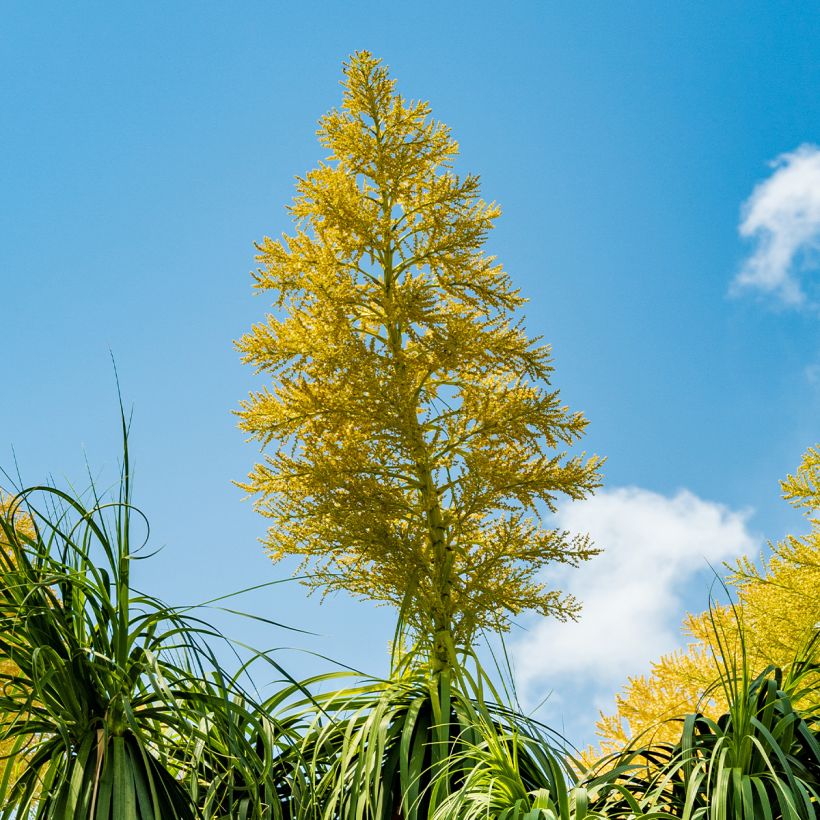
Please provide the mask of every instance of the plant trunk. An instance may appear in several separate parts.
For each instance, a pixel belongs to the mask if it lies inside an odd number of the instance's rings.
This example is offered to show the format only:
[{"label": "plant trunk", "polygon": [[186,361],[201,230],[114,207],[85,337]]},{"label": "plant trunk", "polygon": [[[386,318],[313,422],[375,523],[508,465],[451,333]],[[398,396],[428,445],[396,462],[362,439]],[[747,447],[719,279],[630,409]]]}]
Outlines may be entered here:
[{"label": "plant trunk", "polygon": [[416,476],[419,482],[420,498],[426,523],[432,561],[433,601],[431,614],[433,634],[432,639],[431,670],[437,675],[455,664],[454,646],[451,617],[452,572],[454,560],[454,551],[447,537],[446,525],[434,476],[434,467],[423,431],[418,419],[418,390],[408,377],[404,357],[403,334],[400,323],[394,320],[392,306],[393,264],[392,252],[387,252],[384,259],[386,329],[394,368],[399,384],[404,422],[410,434]]}]

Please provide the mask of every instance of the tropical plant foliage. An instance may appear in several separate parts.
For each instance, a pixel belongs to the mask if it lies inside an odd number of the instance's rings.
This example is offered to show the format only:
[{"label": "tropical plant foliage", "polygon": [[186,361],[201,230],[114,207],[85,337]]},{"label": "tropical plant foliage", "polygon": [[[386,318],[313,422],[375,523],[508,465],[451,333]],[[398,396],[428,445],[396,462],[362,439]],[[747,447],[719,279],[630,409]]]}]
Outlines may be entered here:
[{"label": "tropical plant foliage", "polygon": [[6,766],[0,785],[0,818],[159,820],[163,818],[225,817],[272,818],[281,816],[289,798],[278,777],[277,760],[290,743],[288,730],[271,718],[271,711],[253,703],[234,678],[225,676],[205,640],[217,637],[209,627],[131,589],[130,574],[141,544],[133,541],[135,510],[130,503],[127,445],[120,497],[113,502],[95,499],[91,507],[64,491],[44,486],[24,490],[7,504],[0,517],[2,535],[0,609],[0,739],[14,764]]},{"label": "tropical plant foliage", "polygon": [[28,489],[7,504],[0,519],[4,542],[0,607],[0,657],[4,662],[0,695],[0,737],[13,746],[16,766],[6,768],[0,787],[0,816],[50,818],[309,818],[315,820],[474,820],[486,817],[527,820],[581,820],[585,818],[789,818],[811,820],[815,815],[820,787],[819,719],[812,700],[817,691],[816,637],[786,674],[772,667],[753,677],[742,628],[727,629],[721,610],[712,612],[713,641],[723,666],[719,680],[727,710],[714,719],[696,711],[674,724],[678,733],[672,742],[635,743],[589,770],[565,753],[560,739],[508,706],[474,657],[463,653],[451,668],[434,671],[410,651],[400,652],[389,680],[361,682],[310,696],[307,689],[339,681],[339,675],[284,686],[265,703],[257,702],[220,668],[206,642],[219,636],[205,625],[130,589],[130,567],[140,554],[134,543],[126,453],[122,495],[115,502],[86,505],[71,495],[45,486]]},{"label": "tropical plant foliage", "polygon": [[[643,811],[663,811],[663,816],[691,820],[710,818],[717,820],[756,820],[760,818],[793,818],[797,820],[813,820],[820,805],[820,735],[815,717],[801,715],[794,710],[789,692],[784,689],[781,669],[769,668],[753,680],[730,671],[722,680],[730,708],[716,720],[695,712],[674,723],[678,728],[677,742],[631,747],[614,758],[619,768],[609,770],[602,780],[601,801],[605,816],[631,816],[637,806]],[[613,761],[600,762],[605,767]]]},{"label": "tropical plant foliage", "polygon": [[562,765],[554,737],[543,727],[504,705],[504,701],[475,658],[460,656],[458,666],[436,674],[407,655],[389,680],[367,682],[315,696],[320,709],[318,714],[307,703],[307,715],[315,715],[306,732],[301,750],[309,769],[313,770],[312,808],[323,818],[358,818],[420,820],[424,818],[455,817],[454,796],[464,794],[476,768],[474,757],[477,750],[503,742],[502,738],[516,738],[521,748],[515,767],[523,789],[550,788],[553,794],[562,793]]},{"label": "tropical plant foliage", "polygon": [[[602,716],[597,726],[604,753],[622,749],[632,738],[652,736],[657,741],[673,742],[678,729],[668,719],[699,711],[714,720],[728,709],[728,700],[719,682],[722,676],[721,653],[715,642],[715,619],[719,622],[724,645],[737,652],[742,628],[747,661],[753,674],[761,674],[769,665],[787,670],[804,657],[806,645],[814,646],[812,660],[819,663],[818,644],[812,640],[820,622],[820,450],[815,446],[806,452],[796,473],[780,483],[784,496],[794,507],[804,510],[811,529],[805,537],[789,536],[771,547],[771,554],[758,569],[749,559],[741,559],[728,578],[730,588],[737,599],[737,618],[731,607],[717,607],[686,619],[685,628],[694,639],[686,651],[669,654],[654,664],[650,675],[632,678],[617,700],[617,712]],[[796,707],[806,709],[820,705],[819,687],[817,679],[814,686],[806,686]]]}]

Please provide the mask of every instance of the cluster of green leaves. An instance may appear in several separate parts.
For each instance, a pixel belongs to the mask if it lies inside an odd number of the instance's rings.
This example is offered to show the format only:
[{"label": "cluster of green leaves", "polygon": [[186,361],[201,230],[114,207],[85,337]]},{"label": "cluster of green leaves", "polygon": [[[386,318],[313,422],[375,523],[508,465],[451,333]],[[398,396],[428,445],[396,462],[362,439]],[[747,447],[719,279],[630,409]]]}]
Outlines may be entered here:
[{"label": "cluster of green leaves", "polygon": [[6,758],[0,772],[0,818],[154,820],[162,818],[283,817],[288,797],[280,781],[293,729],[273,716],[275,703],[256,704],[233,677],[224,673],[207,641],[218,636],[202,621],[164,606],[158,599],[133,591],[129,578],[140,547],[132,542],[133,518],[139,515],[130,503],[127,446],[120,497],[108,503],[96,497],[92,505],[54,487],[33,487],[17,495],[0,514],[0,660],[0,734]]},{"label": "cluster of green leaves", "polygon": [[723,652],[723,669],[716,685],[722,688],[727,710],[714,720],[696,711],[667,723],[669,728],[677,727],[677,739],[673,742],[655,740],[644,746],[640,738],[620,752],[599,761],[595,768],[604,771],[602,801],[607,816],[645,816],[640,812],[663,811],[660,816],[688,820],[756,820],[762,818],[800,820],[813,820],[820,806],[820,716],[816,708],[796,709],[794,703],[804,701],[810,691],[816,693],[818,665],[813,660],[818,636],[805,647],[801,658],[786,673],[772,666],[752,678],[743,633],[740,629],[739,655],[725,643],[725,634],[716,618],[714,637]]},{"label": "cluster of green leaves", "polygon": [[475,775],[474,753],[506,736],[518,738],[527,748],[517,758],[516,771],[523,780],[525,791],[542,787],[546,781],[553,784],[563,766],[547,729],[509,708],[475,658],[463,658],[455,669],[434,675],[416,658],[405,657],[387,681],[371,681],[316,696],[318,715],[312,702],[305,704],[308,723],[301,750],[310,771],[315,772],[312,799],[317,815],[324,818],[358,818],[418,820],[456,816],[453,802]]}]

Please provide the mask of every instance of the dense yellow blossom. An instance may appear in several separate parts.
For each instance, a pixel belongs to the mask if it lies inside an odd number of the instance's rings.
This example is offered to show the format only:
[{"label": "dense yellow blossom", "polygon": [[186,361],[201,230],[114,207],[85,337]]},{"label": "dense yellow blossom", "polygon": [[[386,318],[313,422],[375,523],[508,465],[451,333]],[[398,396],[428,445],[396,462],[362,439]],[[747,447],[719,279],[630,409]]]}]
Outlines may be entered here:
[{"label": "dense yellow blossom", "polygon": [[[691,712],[700,711],[714,718],[727,709],[726,698],[719,684],[720,650],[715,647],[717,634],[736,658],[739,645],[738,622],[742,625],[750,672],[753,676],[772,664],[787,670],[801,653],[820,623],[820,449],[813,447],[807,451],[796,474],[780,482],[785,497],[793,506],[804,510],[810,525],[810,532],[804,537],[790,536],[772,547],[772,554],[758,567],[749,559],[740,560],[727,580],[737,600],[736,613],[728,607],[718,607],[686,618],[685,629],[693,639],[687,650],[666,655],[653,665],[650,675],[631,678],[621,695],[617,696],[617,711],[611,715],[602,714],[597,726],[603,752],[616,751],[637,735],[646,741],[676,740],[680,733],[680,724],[661,722]],[[810,694],[796,705],[808,706]]]},{"label": "dense yellow blossom", "polygon": [[[34,536],[33,524],[29,516],[24,513],[17,507],[12,511],[12,498],[3,494],[0,489],[0,517],[6,519],[18,531],[30,537]],[[5,741],[0,738],[0,780],[5,774],[6,757],[10,752],[14,741]],[[0,657],[0,678],[5,686],[5,676],[15,674],[16,666],[4,657]],[[3,529],[0,527],[0,550],[8,550],[9,543],[5,538]]]},{"label": "dense yellow blossom", "polygon": [[580,499],[598,485],[598,459],[560,452],[580,438],[587,420],[563,406],[550,384],[550,349],[527,337],[516,313],[524,301],[499,264],[481,250],[499,208],[480,199],[478,177],[453,173],[457,145],[446,126],[431,119],[429,104],[402,99],[381,62],[362,51],[345,66],[343,105],[321,119],[318,136],[330,156],[299,180],[292,208],[296,233],[260,243],[255,287],[274,293],[276,310],[237,343],[245,359],[273,381],[242,404],[241,427],[267,447],[266,460],[254,468],[245,486],[255,495],[258,509],[272,520],[266,544],[273,559],[299,555],[310,568],[308,584],[327,591],[339,589],[398,607],[421,639],[435,646],[434,665],[450,665],[454,646],[467,645],[478,628],[505,628],[509,615],[530,609],[567,618],[578,609],[574,599],[543,587],[536,575],[552,561],[578,563],[595,553],[588,539],[545,528],[540,517],[560,493]]}]

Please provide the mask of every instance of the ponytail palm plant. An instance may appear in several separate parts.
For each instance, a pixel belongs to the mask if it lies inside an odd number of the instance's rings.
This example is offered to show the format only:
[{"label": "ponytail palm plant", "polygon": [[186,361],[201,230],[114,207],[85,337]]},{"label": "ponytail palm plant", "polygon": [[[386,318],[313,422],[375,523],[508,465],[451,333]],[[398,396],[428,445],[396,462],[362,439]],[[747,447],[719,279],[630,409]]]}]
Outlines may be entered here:
[{"label": "ponytail palm plant", "polygon": [[[320,695],[304,705],[304,716],[313,720],[304,734],[300,755],[313,786],[307,807],[310,816],[327,820],[441,820],[459,817],[460,796],[475,788],[480,750],[506,743],[510,737],[518,740],[515,772],[524,794],[541,790],[541,799],[566,800],[565,780],[567,772],[555,737],[545,727],[504,705],[506,698],[498,691],[476,657],[465,653],[451,669],[433,672],[425,658],[409,653],[395,666],[390,678],[338,687]],[[325,686],[335,681],[331,675],[320,679]]]},{"label": "ponytail palm plant", "polygon": [[683,719],[681,738],[676,744],[662,744],[629,752],[620,758],[626,776],[621,780],[619,789],[610,789],[604,802],[611,816],[628,816],[635,798],[685,820],[814,820],[820,808],[820,733],[792,708],[790,697],[780,687],[782,680],[780,670],[771,669],[766,671],[748,685],[731,704],[730,710],[715,721],[696,713]]},{"label": "ponytail palm plant", "polygon": [[808,666],[784,678],[782,670],[771,666],[752,680],[744,673],[722,676],[721,683],[728,691],[729,710],[715,721],[700,715],[690,715],[684,721],[680,740],[673,749],[662,777],[656,775],[654,789],[669,789],[691,818],[708,817],[718,820],[755,820],[762,817],[814,820],[820,810],[820,734],[815,717],[802,715],[793,707],[793,699],[799,695],[799,684],[804,675],[816,676],[816,667]]},{"label": "ponytail palm plant", "polygon": [[[743,624],[738,610],[731,607],[738,625],[729,633],[717,618],[713,618],[716,657],[720,670],[719,683],[729,709],[715,720],[695,712],[677,721],[681,726],[678,742],[642,746],[638,743],[598,764],[601,769],[614,762],[618,764],[598,779],[603,784],[601,804],[608,810],[607,816],[629,816],[636,804],[653,807],[685,820],[814,820],[820,810],[820,723],[814,698],[807,698],[807,688],[816,693],[818,670],[816,661],[818,636],[815,632],[787,671],[771,666],[754,677],[750,675]],[[808,711],[794,709],[795,702],[809,703]]]},{"label": "ponytail palm plant", "polygon": [[[0,515],[0,709],[0,738],[11,755],[0,779],[0,817],[58,820],[165,820],[169,818],[221,817],[274,818],[285,816],[289,798],[275,761],[290,746],[288,729],[255,704],[220,667],[206,640],[217,636],[205,623],[167,607],[154,597],[133,591],[130,575],[141,544],[134,542],[134,521],[141,516],[131,504],[127,435],[119,495],[109,503],[94,495],[91,505],[54,487],[38,486],[19,493]],[[23,515],[29,527],[18,526]]]}]

